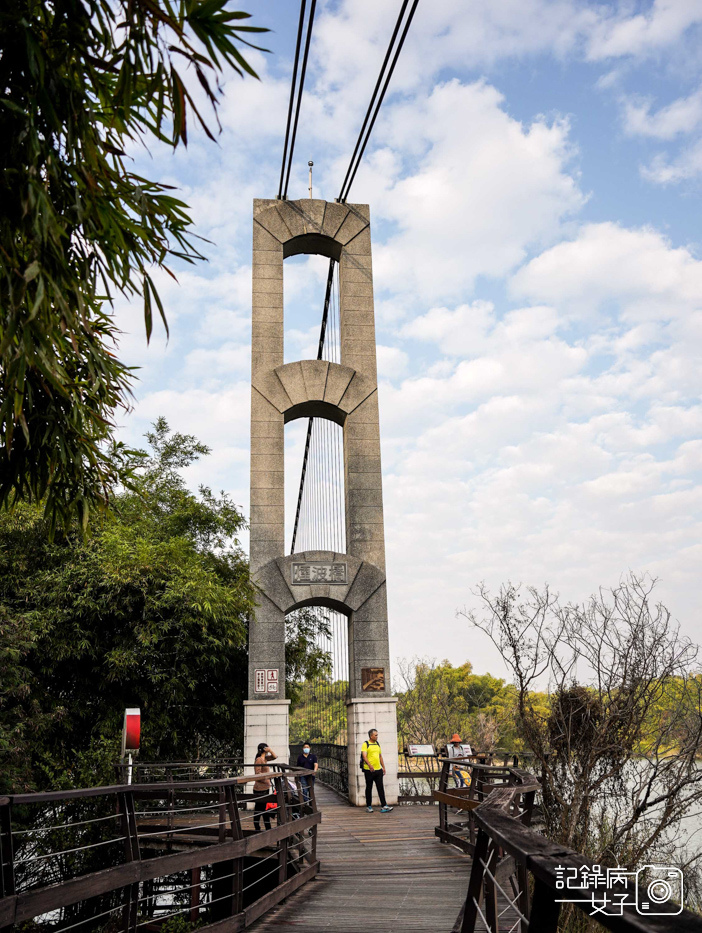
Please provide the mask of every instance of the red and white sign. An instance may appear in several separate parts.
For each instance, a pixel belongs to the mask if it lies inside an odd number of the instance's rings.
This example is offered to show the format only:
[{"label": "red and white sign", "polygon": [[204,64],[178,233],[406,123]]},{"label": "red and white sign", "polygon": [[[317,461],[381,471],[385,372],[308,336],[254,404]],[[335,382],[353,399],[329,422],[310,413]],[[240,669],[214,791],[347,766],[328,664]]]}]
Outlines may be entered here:
[{"label": "red and white sign", "polygon": [[255,669],[255,693],[277,693],[279,685],[279,673],[278,669]]},{"label": "red and white sign", "polygon": [[122,745],[122,756],[128,751],[137,751],[140,746],[140,708],[127,708],[125,711],[123,728]]}]

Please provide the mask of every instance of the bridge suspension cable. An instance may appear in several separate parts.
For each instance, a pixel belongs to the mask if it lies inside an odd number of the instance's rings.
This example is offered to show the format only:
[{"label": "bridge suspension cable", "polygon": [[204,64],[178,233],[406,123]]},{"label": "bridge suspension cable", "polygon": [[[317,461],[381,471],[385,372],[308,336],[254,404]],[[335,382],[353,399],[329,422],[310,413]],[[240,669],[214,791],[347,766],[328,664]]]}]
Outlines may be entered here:
[{"label": "bridge suspension cable", "polygon": [[[337,200],[342,203],[346,201],[369,140],[402,49],[413,18],[420,0],[414,0],[404,24],[399,40],[397,40],[409,0],[403,0],[401,7],[373,93]],[[388,66],[392,54],[392,61]]]},{"label": "bridge suspension cable", "polygon": [[278,199],[286,199],[292,162],[305,79],[316,6],[316,0],[311,0],[299,84],[297,80],[299,60],[305,18],[306,0],[301,0],[299,22],[286,127],[278,195]]},{"label": "bridge suspension cable", "polygon": [[[290,553],[311,549],[324,549],[340,552],[345,550],[345,530],[343,487],[343,461],[339,426],[326,419],[310,418],[308,424]],[[317,359],[325,359],[335,363],[340,363],[340,322],[338,268],[335,261],[331,260],[331,274],[328,278],[325,296],[323,317],[318,347]]]},{"label": "bridge suspension cable", "polygon": [[[365,151],[419,2],[414,0],[406,16],[409,0],[403,0],[378,77],[337,201],[346,201]],[[305,488],[315,428],[315,419],[310,417],[306,437],[291,548],[291,554],[299,547],[298,536],[301,520],[309,517],[302,511],[305,501]],[[336,264],[335,260],[330,259],[320,331],[317,359],[323,358],[328,317]],[[298,51],[301,39],[304,9],[303,0],[298,37]],[[288,119],[289,124],[293,97],[291,89],[290,109]],[[297,61],[297,56],[292,80],[294,86]],[[340,353],[335,362],[340,362]],[[308,38],[311,31],[310,23]]]}]

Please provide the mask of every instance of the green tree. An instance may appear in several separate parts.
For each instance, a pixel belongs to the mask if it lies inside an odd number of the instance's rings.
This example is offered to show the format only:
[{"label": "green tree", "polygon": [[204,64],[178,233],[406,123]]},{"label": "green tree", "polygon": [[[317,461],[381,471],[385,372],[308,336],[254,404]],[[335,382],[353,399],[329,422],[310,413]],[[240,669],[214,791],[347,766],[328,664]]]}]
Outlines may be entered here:
[{"label": "green tree", "polygon": [[291,706],[290,727],[290,743],[297,744],[306,741],[345,745],[347,741],[347,715],[346,702],[348,698],[348,680],[333,680],[330,674],[301,682],[296,704]]},{"label": "green tree", "polygon": [[286,697],[291,700],[291,712],[302,699],[304,682],[320,679],[330,679],[332,667],[331,651],[324,647],[322,642],[327,642],[332,633],[328,615],[323,610],[307,607],[289,613],[285,621]]},{"label": "green tree", "polygon": [[112,511],[98,517],[86,540],[77,526],[51,539],[40,506],[23,504],[0,517],[0,747],[5,787],[79,786],[113,780],[110,764],[116,759],[124,707],[140,706],[143,714],[142,756],[161,759],[236,754],[242,747],[242,705],[247,686],[246,625],[255,601],[247,564],[236,538],[245,520],[226,495],[216,496],[205,486],[194,496],[186,487],[180,471],[209,451],[192,437],[172,432],[161,418],[148,436],[151,451],[132,458],[136,487],[119,495]]},{"label": "green tree", "polygon": [[490,752],[498,745],[511,751],[519,749],[519,744],[513,730],[513,691],[504,681],[489,674],[474,674],[470,662],[454,667],[447,659],[442,662],[416,659],[399,665],[398,702],[397,710],[399,735],[402,743],[429,743],[438,748],[443,747],[453,733],[457,732],[479,752]]},{"label": "green tree", "polygon": [[5,0],[0,11],[0,410],[0,505],[42,500],[49,520],[67,525],[73,514],[85,528],[90,512],[107,503],[117,482],[127,476],[132,460],[123,450],[106,446],[115,410],[128,404],[131,373],[115,354],[116,328],[109,311],[114,292],[143,299],[147,340],[156,308],[165,322],[165,313],[151,275],[156,268],[170,273],[172,260],[190,262],[203,258],[196,245],[186,204],[174,197],[169,187],[134,173],[127,151],[137,145],[164,142],[174,147],[187,143],[189,122],[196,121],[211,138],[214,132],[192,92],[195,85],[216,114],[220,77],[227,68],[256,77],[240,50],[252,33],[267,31],[244,23],[249,14],[227,10],[224,0]]}]

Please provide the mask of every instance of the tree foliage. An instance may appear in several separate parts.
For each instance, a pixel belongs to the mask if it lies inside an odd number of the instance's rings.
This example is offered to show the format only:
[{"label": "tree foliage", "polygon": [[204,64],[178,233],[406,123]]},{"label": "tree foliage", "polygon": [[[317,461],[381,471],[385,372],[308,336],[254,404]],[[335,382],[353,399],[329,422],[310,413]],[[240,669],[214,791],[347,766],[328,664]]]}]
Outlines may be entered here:
[{"label": "tree foliage", "polygon": [[227,68],[256,77],[240,50],[260,28],[245,24],[249,14],[227,10],[225,0],[5,0],[0,11],[0,243],[0,505],[42,500],[51,522],[67,524],[72,514],[85,526],[90,512],[104,504],[132,461],[122,449],[105,446],[115,409],[128,406],[131,373],[115,354],[116,328],[109,311],[114,292],[143,299],[147,339],[152,332],[154,312],[166,316],[153,279],[153,269],[169,271],[172,260],[192,262],[202,257],[193,237],[187,208],[166,185],[137,175],[126,152],[147,142],[187,143],[189,123],[194,119],[211,138],[214,132],[198,99],[204,99],[216,115],[220,77]]},{"label": "tree foliage", "polygon": [[301,682],[296,704],[291,706],[290,727],[290,743],[296,744],[308,741],[319,744],[324,743],[343,745],[347,744],[347,711],[346,704],[349,684],[347,680],[335,680],[328,674]]},{"label": "tree foliage", "polygon": [[286,697],[291,700],[291,712],[302,699],[304,682],[331,678],[332,668],[331,652],[323,645],[331,638],[332,633],[328,615],[324,610],[306,607],[289,613],[285,621]]},{"label": "tree foliage", "polygon": [[521,744],[514,730],[514,691],[501,679],[488,674],[475,674],[469,661],[456,667],[446,660],[440,663],[425,659],[416,659],[411,662],[400,662],[398,666],[397,686],[398,702],[397,710],[399,735],[402,743],[427,743],[441,749],[456,731],[479,752],[491,752],[498,746],[513,751],[518,750]]},{"label": "tree foliage", "polygon": [[113,781],[110,764],[117,758],[124,707],[140,706],[143,714],[142,756],[162,759],[238,753],[242,746],[242,704],[247,686],[246,625],[255,601],[246,561],[235,539],[244,524],[241,514],[225,494],[218,496],[203,486],[196,496],[188,491],[180,471],[209,451],[190,436],[171,432],[162,418],[148,436],[151,451],[133,458],[134,489],[118,495],[115,510],[99,517],[86,540],[77,526],[51,540],[40,506],[23,504],[0,519],[0,753],[6,787],[78,786]]}]

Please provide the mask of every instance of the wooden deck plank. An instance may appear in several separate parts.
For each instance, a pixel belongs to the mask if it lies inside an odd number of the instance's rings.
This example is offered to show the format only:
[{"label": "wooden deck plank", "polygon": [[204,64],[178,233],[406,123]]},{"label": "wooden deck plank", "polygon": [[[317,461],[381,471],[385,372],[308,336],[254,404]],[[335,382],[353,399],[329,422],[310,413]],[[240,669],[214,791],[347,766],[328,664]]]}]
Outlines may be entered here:
[{"label": "wooden deck plank", "polygon": [[327,788],[318,784],[317,801],[323,816],[318,838],[318,853],[322,866],[319,876],[249,928],[254,933],[282,933],[297,929],[302,933],[363,933],[369,929],[381,929],[387,933],[448,933],[456,920],[467,889],[471,858],[452,847],[439,842],[434,835],[438,809],[432,806],[398,806],[389,815],[352,807]]}]

